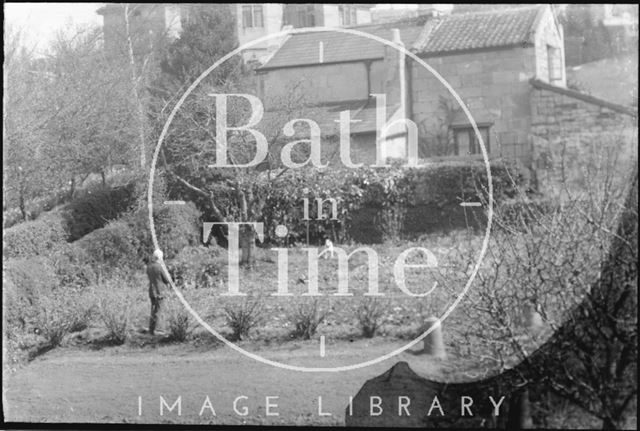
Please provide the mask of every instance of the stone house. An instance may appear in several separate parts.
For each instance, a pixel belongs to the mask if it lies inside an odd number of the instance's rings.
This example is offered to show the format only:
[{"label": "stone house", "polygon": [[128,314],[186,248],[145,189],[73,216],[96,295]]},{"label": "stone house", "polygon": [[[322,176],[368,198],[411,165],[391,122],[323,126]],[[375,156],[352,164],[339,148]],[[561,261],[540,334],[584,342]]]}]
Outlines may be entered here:
[{"label": "stone house", "polygon": [[[563,31],[550,5],[533,5],[498,11],[479,11],[441,16],[420,17],[402,21],[351,28],[381,37],[403,46],[424,61],[445,79],[466,105],[478,126],[490,159],[507,159],[517,161],[536,187],[540,177],[549,178],[548,171],[551,162],[544,149],[561,136],[548,132],[554,128],[566,130],[565,123],[572,122],[573,134],[563,134],[564,138],[586,133],[636,127],[636,111],[567,89],[564,61]],[[360,36],[335,32],[292,34],[259,70],[261,82],[260,92],[268,111],[278,109],[268,103],[272,95],[287,94],[293,82],[302,89],[309,103],[321,111],[324,140],[336,143],[336,122],[340,111],[348,109],[354,122],[351,128],[351,148],[354,162],[362,161],[368,164],[390,158],[406,158],[408,154],[407,139],[410,128],[393,121],[399,118],[411,119],[418,127],[420,157],[430,161],[450,159],[481,160],[482,154],[472,126],[446,87],[430,72],[411,58],[378,42]],[[373,94],[385,94],[386,126],[395,125],[386,135],[376,135],[376,98]]]},{"label": "stone house", "polygon": [[[319,26],[335,27],[369,23],[371,19],[370,9],[373,5],[359,4],[302,4],[268,3],[257,4],[243,3],[231,3],[218,5],[212,4],[206,7],[214,8],[227,7],[236,24],[236,35],[240,46],[261,37],[279,32],[286,28],[312,27]],[[197,11],[190,4],[140,3],[131,3],[130,8],[130,33],[134,35],[135,43],[134,49],[139,56],[151,50],[153,46],[165,40],[164,35],[169,39],[178,37],[183,28]],[[108,3],[97,11],[103,18],[104,43],[106,52],[118,55],[127,55],[124,4]],[[278,48],[282,40],[272,39],[243,51],[244,60],[261,62]]]}]

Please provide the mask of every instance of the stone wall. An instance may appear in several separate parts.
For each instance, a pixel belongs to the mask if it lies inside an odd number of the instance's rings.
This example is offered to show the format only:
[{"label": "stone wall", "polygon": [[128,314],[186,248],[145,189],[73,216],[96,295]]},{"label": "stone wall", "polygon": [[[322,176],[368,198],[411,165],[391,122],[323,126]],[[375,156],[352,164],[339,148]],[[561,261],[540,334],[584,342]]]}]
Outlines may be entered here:
[{"label": "stone wall", "polygon": [[627,107],[610,103],[576,91],[550,85],[540,81],[531,80],[531,110],[532,114],[531,135],[533,161],[532,166],[534,180],[539,191],[551,196],[559,194],[565,184],[571,190],[588,191],[589,182],[605,174],[615,172],[620,174],[620,181],[627,174],[629,166],[637,157],[637,111]]},{"label": "stone wall", "polygon": [[[476,122],[491,123],[489,149],[491,157],[503,157],[520,159],[526,163],[528,155],[528,139],[530,123],[529,79],[535,75],[535,48],[531,46],[443,56],[425,59],[455,90],[469,109]],[[434,75],[417,63],[411,63],[411,78],[412,108],[415,121],[420,125],[420,138],[430,147],[435,134],[446,133],[449,127],[446,123],[447,112],[443,109],[441,100],[447,100],[452,108],[461,113],[461,108],[447,89]]]}]

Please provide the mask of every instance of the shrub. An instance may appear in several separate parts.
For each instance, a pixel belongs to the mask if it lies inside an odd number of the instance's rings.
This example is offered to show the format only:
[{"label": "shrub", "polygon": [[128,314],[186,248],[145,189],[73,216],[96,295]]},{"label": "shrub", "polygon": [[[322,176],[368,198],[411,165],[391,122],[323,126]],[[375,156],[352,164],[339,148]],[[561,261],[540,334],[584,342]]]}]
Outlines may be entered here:
[{"label": "shrub", "polygon": [[217,247],[189,246],[181,250],[175,258],[167,263],[173,280],[177,287],[183,287],[192,286],[196,288],[203,287],[209,287],[212,283],[213,279],[220,273],[220,269],[221,262],[218,258],[220,249]]},{"label": "shrub", "polygon": [[22,258],[8,259],[3,262],[3,279],[10,282],[5,288],[5,290],[13,289],[16,295],[25,297],[31,303],[40,296],[45,294],[55,288],[58,284],[54,268],[49,260],[43,257],[37,256],[28,258]]},{"label": "shrub", "polygon": [[262,302],[260,298],[248,299],[248,298],[239,303],[224,305],[224,311],[227,325],[232,331],[232,336],[234,340],[241,340],[249,334],[250,330],[261,322],[263,310]]},{"label": "shrub", "polygon": [[168,301],[166,313],[166,320],[169,333],[169,338],[174,341],[181,342],[185,341],[191,330],[191,315],[180,302],[174,301]]},{"label": "shrub", "polygon": [[311,301],[300,301],[295,307],[293,311],[289,316],[289,319],[294,326],[292,336],[298,338],[302,338],[306,340],[310,339],[316,332],[317,328],[325,319],[328,314],[328,310],[320,310],[319,301],[317,298]]},{"label": "shrub", "polygon": [[507,230],[520,229],[527,225],[539,221],[543,216],[559,210],[559,201],[548,198],[521,199],[511,199],[502,203],[496,207],[496,218],[495,216],[496,225]]},{"label": "shrub", "polygon": [[356,314],[363,337],[370,338],[374,337],[379,326],[385,308],[381,301],[376,298],[363,298],[356,310]]},{"label": "shrub", "polygon": [[68,204],[65,212],[66,222],[69,227],[70,241],[74,241],[81,238],[87,234],[103,227],[109,222],[118,218],[132,207],[136,201],[136,182],[131,182],[126,185],[112,188],[108,187],[98,187],[83,191],[81,195]]},{"label": "shrub", "polygon": [[141,265],[138,253],[139,245],[136,236],[128,224],[124,221],[119,220],[110,223],[105,227],[94,231],[80,239],[75,244],[83,250],[92,266],[99,275],[108,275],[112,274],[116,271],[127,272]]},{"label": "shrub", "polygon": [[127,340],[129,327],[130,327],[131,311],[134,302],[123,289],[110,289],[109,286],[101,286],[102,293],[98,305],[98,314],[107,331],[107,339],[115,344],[121,345]]},{"label": "shrub", "polygon": [[33,320],[33,324],[45,339],[49,347],[55,347],[60,345],[63,339],[66,334],[86,328],[91,317],[91,308],[84,307],[74,294],[65,290],[57,290],[47,295],[39,297],[34,307]]},{"label": "shrub", "polygon": [[[186,246],[195,246],[201,243],[201,236],[202,228],[200,224],[201,212],[189,201],[186,205],[159,206],[154,209],[154,227],[160,248],[164,253],[165,259],[172,259]],[[148,209],[144,208],[126,219],[136,238],[139,258],[149,254],[154,250],[148,218]]]},{"label": "shrub", "polygon": [[58,279],[61,286],[78,287],[86,287],[97,281],[97,275],[86,250],[81,247],[77,243],[65,245],[50,257]]},{"label": "shrub", "polygon": [[[482,209],[474,210],[462,208],[459,204],[464,201],[486,201],[488,192],[486,165],[481,162],[458,161],[435,163],[414,168],[400,168],[396,166],[385,168],[364,168],[352,170],[321,171],[310,169],[287,172],[272,182],[258,181],[254,186],[254,195],[263,194],[267,198],[262,212],[266,241],[283,242],[274,235],[277,224],[285,224],[289,231],[288,242],[306,242],[308,231],[309,242],[318,244],[328,237],[337,242],[352,240],[359,242],[381,242],[388,239],[394,239],[412,230],[433,231],[445,228],[463,228],[470,224],[469,213],[474,213],[471,218],[485,216]],[[516,167],[502,163],[494,163],[491,167],[494,200],[498,203],[515,196],[524,179]],[[336,200],[338,211],[338,220],[333,220],[328,217],[317,221],[315,214],[317,198],[324,199],[331,198]],[[303,208],[300,203],[304,197],[308,199],[312,220],[308,221],[303,218]],[[432,219],[428,225],[424,225],[424,218]],[[407,221],[407,213],[412,211],[411,218]]]},{"label": "shrub", "polygon": [[4,230],[3,253],[5,257],[24,257],[44,255],[48,255],[66,243],[68,238],[68,234],[62,211],[61,210],[44,214],[37,220],[21,223]]}]

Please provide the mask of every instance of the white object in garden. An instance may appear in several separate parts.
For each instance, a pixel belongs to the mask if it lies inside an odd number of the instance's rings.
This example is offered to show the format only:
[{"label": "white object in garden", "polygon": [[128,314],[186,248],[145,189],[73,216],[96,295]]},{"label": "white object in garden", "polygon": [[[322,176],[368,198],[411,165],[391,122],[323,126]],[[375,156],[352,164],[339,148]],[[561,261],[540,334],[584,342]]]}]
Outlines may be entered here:
[{"label": "white object in garden", "polygon": [[446,358],[445,346],[444,345],[441,324],[440,320],[435,317],[430,317],[425,320],[425,323],[422,328],[423,332],[434,326],[432,331],[424,338],[423,353],[438,359],[442,359]]},{"label": "white object in garden", "polygon": [[331,258],[335,257],[334,256],[334,247],[332,242],[330,239],[326,239],[325,243],[326,249],[324,253],[325,259],[328,259],[327,252],[329,253]]}]

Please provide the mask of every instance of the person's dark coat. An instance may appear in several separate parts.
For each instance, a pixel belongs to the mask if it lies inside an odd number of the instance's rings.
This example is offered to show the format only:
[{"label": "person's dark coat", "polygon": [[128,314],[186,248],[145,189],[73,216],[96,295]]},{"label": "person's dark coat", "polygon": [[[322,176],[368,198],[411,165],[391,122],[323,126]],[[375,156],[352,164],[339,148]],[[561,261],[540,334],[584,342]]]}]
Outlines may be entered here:
[{"label": "person's dark coat", "polygon": [[161,264],[157,261],[152,261],[147,267],[147,273],[149,280],[149,294],[150,298],[155,299],[160,299],[164,297],[164,292],[168,290],[169,285],[169,281],[162,268]]}]

